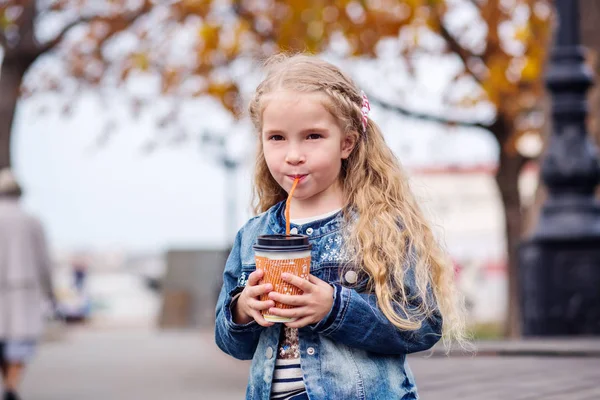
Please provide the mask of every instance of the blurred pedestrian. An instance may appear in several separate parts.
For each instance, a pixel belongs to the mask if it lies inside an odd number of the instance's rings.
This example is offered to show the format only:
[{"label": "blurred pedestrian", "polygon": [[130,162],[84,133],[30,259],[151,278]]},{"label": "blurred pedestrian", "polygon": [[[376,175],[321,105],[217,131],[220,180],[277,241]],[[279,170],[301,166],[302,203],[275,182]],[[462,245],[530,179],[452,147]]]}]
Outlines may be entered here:
[{"label": "blurred pedestrian", "polygon": [[55,304],[52,285],[50,263],[42,226],[38,220],[25,212],[20,206],[21,188],[9,169],[1,169],[0,174],[0,361],[4,390],[4,400],[14,400],[19,399],[17,392],[27,362],[31,360],[44,326],[44,300],[48,300],[51,305]]},{"label": "blurred pedestrian", "polygon": [[86,257],[83,255],[78,255],[73,259],[71,263],[73,275],[73,284],[76,290],[80,293],[84,292],[86,280],[88,272],[88,263]]}]

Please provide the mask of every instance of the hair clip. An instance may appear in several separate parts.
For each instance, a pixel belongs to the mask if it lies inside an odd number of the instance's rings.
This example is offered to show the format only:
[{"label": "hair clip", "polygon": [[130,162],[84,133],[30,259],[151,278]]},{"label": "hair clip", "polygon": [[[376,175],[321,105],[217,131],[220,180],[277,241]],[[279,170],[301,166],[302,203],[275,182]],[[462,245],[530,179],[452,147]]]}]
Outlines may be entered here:
[{"label": "hair clip", "polygon": [[361,91],[362,101],[361,109],[362,113],[362,122],[363,132],[365,132],[366,133],[368,121],[368,116],[371,109],[369,101],[367,96],[364,91]]}]

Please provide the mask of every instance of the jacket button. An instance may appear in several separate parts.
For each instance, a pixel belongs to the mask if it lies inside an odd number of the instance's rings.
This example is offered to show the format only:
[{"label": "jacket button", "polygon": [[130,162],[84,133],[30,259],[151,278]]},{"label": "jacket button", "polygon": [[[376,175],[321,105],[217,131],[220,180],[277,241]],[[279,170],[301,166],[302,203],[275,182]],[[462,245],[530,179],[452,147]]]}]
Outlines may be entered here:
[{"label": "jacket button", "polygon": [[313,231],[313,228],[308,228],[307,227],[306,232],[308,235],[312,235]]},{"label": "jacket button", "polygon": [[296,228],[292,228],[290,231],[290,233],[296,235],[294,234],[298,234],[298,229]]},{"label": "jacket button", "polygon": [[307,350],[307,354],[312,356],[313,355],[315,354],[315,349],[313,347],[309,347]]},{"label": "jacket button", "polygon": [[273,356],[273,352],[274,352],[272,347],[268,346],[270,347],[267,347],[266,352],[265,354],[267,359],[271,359]]},{"label": "jacket button", "polygon": [[357,273],[354,271],[347,271],[345,274],[345,279],[348,283],[353,284],[357,282]]}]

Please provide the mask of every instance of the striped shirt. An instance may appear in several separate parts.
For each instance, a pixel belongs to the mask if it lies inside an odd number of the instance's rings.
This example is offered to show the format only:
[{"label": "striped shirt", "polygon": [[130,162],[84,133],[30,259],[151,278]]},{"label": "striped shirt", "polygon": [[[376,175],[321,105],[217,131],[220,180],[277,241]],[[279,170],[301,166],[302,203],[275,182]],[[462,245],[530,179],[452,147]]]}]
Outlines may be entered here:
[{"label": "striped shirt", "polygon": [[279,400],[288,399],[293,396],[306,392],[303,380],[302,372],[299,358],[293,358],[291,359],[277,359],[276,362],[272,386],[271,399],[275,399]]},{"label": "striped shirt", "polygon": [[[301,367],[298,333],[298,329],[290,328],[284,326],[282,332],[276,360],[271,392],[271,399],[284,400],[303,393],[307,393],[303,380],[303,373]],[[290,221],[296,225],[302,225],[332,216],[341,209],[337,209],[328,213],[314,217],[302,219],[293,219]]]}]

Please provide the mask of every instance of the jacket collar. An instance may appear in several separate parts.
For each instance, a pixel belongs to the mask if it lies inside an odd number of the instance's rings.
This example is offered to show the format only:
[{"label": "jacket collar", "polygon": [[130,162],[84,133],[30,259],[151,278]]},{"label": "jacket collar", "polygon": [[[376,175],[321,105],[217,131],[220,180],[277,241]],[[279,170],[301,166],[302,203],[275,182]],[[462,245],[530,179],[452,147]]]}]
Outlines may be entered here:
[{"label": "jacket collar", "polygon": [[[344,219],[341,210],[331,216],[302,225],[290,224],[291,228],[296,228],[299,234],[303,234],[308,235],[311,239],[316,238],[341,230],[344,225]],[[269,228],[276,234],[285,234],[286,223],[285,218],[285,200],[273,206],[268,212],[269,214]]]}]

